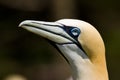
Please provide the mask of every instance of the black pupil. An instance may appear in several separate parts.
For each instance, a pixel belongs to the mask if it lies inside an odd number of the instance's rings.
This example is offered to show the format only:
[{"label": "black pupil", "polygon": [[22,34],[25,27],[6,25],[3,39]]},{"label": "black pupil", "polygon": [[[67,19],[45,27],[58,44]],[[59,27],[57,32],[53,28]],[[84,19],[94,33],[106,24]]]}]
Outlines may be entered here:
[{"label": "black pupil", "polygon": [[78,31],[79,30],[76,29],[72,30],[72,31],[77,33]]},{"label": "black pupil", "polygon": [[78,37],[79,33],[80,35],[80,30],[77,28],[73,28],[71,31],[72,35],[76,37]]}]

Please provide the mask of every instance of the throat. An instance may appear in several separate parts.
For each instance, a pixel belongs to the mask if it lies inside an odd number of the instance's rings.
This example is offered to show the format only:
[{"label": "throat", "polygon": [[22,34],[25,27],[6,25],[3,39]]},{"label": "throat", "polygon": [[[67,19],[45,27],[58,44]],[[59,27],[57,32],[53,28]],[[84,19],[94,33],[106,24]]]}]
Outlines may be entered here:
[{"label": "throat", "polygon": [[88,77],[89,73],[88,75],[89,72],[91,76],[91,71],[89,70],[91,70],[89,66],[87,65],[91,64],[88,58],[82,50],[75,44],[57,44],[57,46],[61,52],[67,60],[68,61],[70,65],[72,70],[73,78],[75,80],[88,80],[86,79],[82,79],[87,76],[84,76],[87,75]]},{"label": "throat", "polygon": [[91,62],[87,56],[84,52],[85,51],[83,51],[75,44],[56,44],[56,45],[61,52],[67,60],[69,63],[70,64],[73,76],[73,79],[76,80],[107,80],[109,79],[105,79],[103,78],[105,77],[100,74],[99,73],[95,67]]}]

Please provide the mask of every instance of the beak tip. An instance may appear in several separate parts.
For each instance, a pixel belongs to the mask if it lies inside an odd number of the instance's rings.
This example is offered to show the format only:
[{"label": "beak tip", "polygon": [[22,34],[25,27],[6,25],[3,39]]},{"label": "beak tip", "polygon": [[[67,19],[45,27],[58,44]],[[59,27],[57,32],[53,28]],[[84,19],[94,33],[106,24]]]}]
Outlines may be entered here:
[{"label": "beak tip", "polygon": [[18,26],[18,27],[22,27],[23,23],[22,21]]},{"label": "beak tip", "polygon": [[24,20],[26,21],[22,21],[19,25],[18,27],[22,27],[26,24],[28,24],[32,21],[30,20]]}]

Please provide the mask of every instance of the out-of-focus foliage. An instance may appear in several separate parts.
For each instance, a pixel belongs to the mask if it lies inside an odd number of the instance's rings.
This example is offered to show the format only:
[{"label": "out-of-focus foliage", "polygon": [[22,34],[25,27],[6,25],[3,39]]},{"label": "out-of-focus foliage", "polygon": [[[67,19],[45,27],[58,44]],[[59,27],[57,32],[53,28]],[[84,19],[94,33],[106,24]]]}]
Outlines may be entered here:
[{"label": "out-of-focus foliage", "polygon": [[120,4],[119,6],[120,1],[118,0],[91,0],[93,1],[85,0],[34,0],[0,0],[0,80],[3,80],[8,76],[12,74],[19,74],[24,76],[29,80],[65,80],[65,78],[69,77],[70,73],[70,69],[65,61],[59,54],[46,40],[39,36],[29,32],[23,29],[18,27],[19,23],[24,20],[28,19],[39,20],[50,21],[54,21],[63,18],[74,18],[83,20],[88,22],[95,26],[101,34],[104,40],[106,47],[106,53],[108,68],[110,80],[119,80],[120,66],[120,62],[119,64],[120,58],[120,53],[119,48],[120,42]]}]

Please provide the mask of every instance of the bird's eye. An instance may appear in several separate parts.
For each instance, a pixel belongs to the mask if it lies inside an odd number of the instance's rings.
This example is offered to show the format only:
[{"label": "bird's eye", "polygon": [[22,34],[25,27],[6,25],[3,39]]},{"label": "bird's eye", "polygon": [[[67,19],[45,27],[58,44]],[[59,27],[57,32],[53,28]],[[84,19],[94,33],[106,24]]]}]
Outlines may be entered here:
[{"label": "bird's eye", "polygon": [[74,37],[78,37],[80,33],[80,29],[78,28],[73,28],[72,30],[71,28],[71,33]]}]

